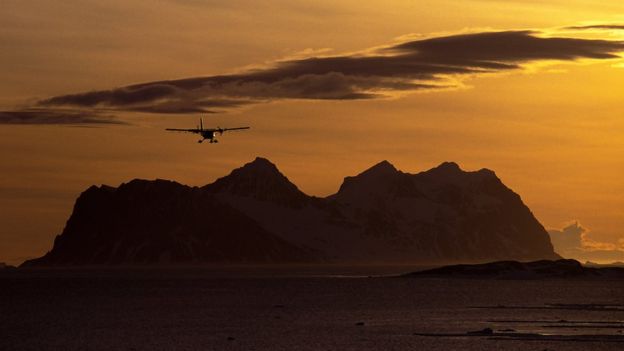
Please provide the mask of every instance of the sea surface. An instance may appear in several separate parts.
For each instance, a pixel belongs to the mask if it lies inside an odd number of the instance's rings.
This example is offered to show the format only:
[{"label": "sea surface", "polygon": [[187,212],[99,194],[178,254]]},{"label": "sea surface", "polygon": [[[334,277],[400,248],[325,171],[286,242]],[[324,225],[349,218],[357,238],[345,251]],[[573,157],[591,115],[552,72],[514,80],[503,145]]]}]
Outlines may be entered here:
[{"label": "sea surface", "polygon": [[229,266],[196,268],[22,269],[0,271],[0,350],[624,350],[624,280],[509,280],[405,278],[397,276],[416,267],[342,267],[338,266],[306,267]]}]

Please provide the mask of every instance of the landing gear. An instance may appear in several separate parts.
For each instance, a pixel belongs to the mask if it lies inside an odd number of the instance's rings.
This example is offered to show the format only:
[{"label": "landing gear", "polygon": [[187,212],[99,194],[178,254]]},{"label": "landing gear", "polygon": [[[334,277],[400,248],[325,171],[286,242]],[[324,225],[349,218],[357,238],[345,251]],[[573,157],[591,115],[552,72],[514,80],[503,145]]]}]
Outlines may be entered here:
[{"label": "landing gear", "polygon": [[218,140],[214,139],[212,139],[211,138],[210,143],[218,143]]}]

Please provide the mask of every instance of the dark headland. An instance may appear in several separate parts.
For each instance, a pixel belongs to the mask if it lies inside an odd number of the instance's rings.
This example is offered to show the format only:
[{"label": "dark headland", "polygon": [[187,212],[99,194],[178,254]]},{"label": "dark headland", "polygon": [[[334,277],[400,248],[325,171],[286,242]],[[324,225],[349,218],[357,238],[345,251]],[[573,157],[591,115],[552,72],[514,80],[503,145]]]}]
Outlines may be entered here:
[{"label": "dark headland", "polygon": [[553,250],[548,234],[519,196],[510,189],[491,170],[463,171],[456,163],[446,162],[430,170],[415,174],[401,172],[385,160],[355,176],[346,177],[337,193],[324,198],[310,196],[302,192],[267,159],[257,158],[212,183],[201,187],[192,187],[165,180],[133,180],[118,187],[92,186],[80,195],[62,233],[55,238],[53,248],[42,257],[25,262],[23,266],[151,265],[224,263],[368,263],[411,263],[438,264],[452,262],[484,262],[506,260],[525,261],[560,258]]},{"label": "dark headland", "polygon": [[451,265],[407,274],[403,277],[425,278],[428,277],[451,278],[503,279],[519,279],[580,278],[613,278],[620,279],[624,278],[624,268],[616,267],[606,267],[600,268],[583,266],[578,261],[570,259],[563,259],[559,260],[543,260],[524,263],[516,261],[502,261],[480,264],[471,264]]}]

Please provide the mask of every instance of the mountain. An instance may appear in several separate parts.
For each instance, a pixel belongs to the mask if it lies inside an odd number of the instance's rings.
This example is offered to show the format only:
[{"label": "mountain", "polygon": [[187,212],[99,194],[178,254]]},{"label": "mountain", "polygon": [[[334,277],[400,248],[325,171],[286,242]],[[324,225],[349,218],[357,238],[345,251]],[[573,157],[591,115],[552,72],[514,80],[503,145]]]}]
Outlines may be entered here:
[{"label": "mountain", "polygon": [[474,172],[463,172],[456,163],[446,162],[428,171],[416,174],[402,173],[385,161],[354,177],[347,177],[337,193],[329,198],[341,205],[345,217],[361,226],[363,235],[382,238],[395,242],[402,252],[397,252],[402,259],[417,258],[422,261],[481,261],[503,259],[535,259],[556,257],[546,231],[516,194],[504,185],[491,170],[484,169]]},{"label": "mountain", "polygon": [[24,266],[55,265],[149,264],[231,262],[296,262],[314,260],[309,253],[268,232],[257,223],[237,210],[219,201],[200,189],[188,187],[174,182],[162,180],[149,181],[143,180],[134,180],[117,188],[93,186],[80,195],[62,234],[56,237],[53,249],[43,257],[25,262]]},{"label": "mountain", "polygon": [[473,172],[462,171],[456,163],[446,162],[430,170],[415,174],[401,172],[388,162],[383,161],[355,176],[346,177],[337,193],[324,198],[309,196],[301,191],[268,160],[259,157],[210,184],[197,188],[162,180],[134,180],[117,188],[107,186],[91,187],[80,196],[62,234],[57,237],[51,251],[41,258],[29,261],[25,265],[144,264],[227,262],[289,262],[402,263],[467,262],[502,260],[531,260],[560,258],[554,252],[547,233],[518,196],[501,182],[492,171],[485,169]]},{"label": "mountain", "polygon": [[248,163],[242,167],[234,170],[227,176],[219,179],[212,184],[204,186],[203,189],[210,193],[226,193],[234,196],[250,198],[263,202],[267,202],[287,207],[300,208],[304,206],[309,200],[308,196],[302,192],[281,173],[273,163],[266,159],[258,157],[252,162]]},{"label": "mountain", "polygon": [[498,279],[538,279],[561,278],[599,278],[624,279],[624,268],[617,268],[613,267],[605,268],[593,268],[585,267],[575,260],[569,259],[561,259],[559,260],[543,260],[525,263],[516,261],[501,261],[482,264],[466,265],[468,264],[446,266],[428,270],[406,274],[404,277],[418,277],[471,278]]}]

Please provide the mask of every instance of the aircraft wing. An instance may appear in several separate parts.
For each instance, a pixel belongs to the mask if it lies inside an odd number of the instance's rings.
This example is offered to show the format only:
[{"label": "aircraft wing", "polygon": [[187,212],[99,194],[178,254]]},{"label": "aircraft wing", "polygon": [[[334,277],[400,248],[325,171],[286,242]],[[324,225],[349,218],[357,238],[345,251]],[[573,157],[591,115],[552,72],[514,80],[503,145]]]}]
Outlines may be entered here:
[{"label": "aircraft wing", "polygon": [[224,131],[239,130],[250,129],[250,127],[236,127],[234,128],[223,128],[220,130]]},{"label": "aircraft wing", "polygon": [[186,132],[196,133],[200,133],[200,130],[198,129],[182,129],[170,128],[165,129],[168,131]]}]

